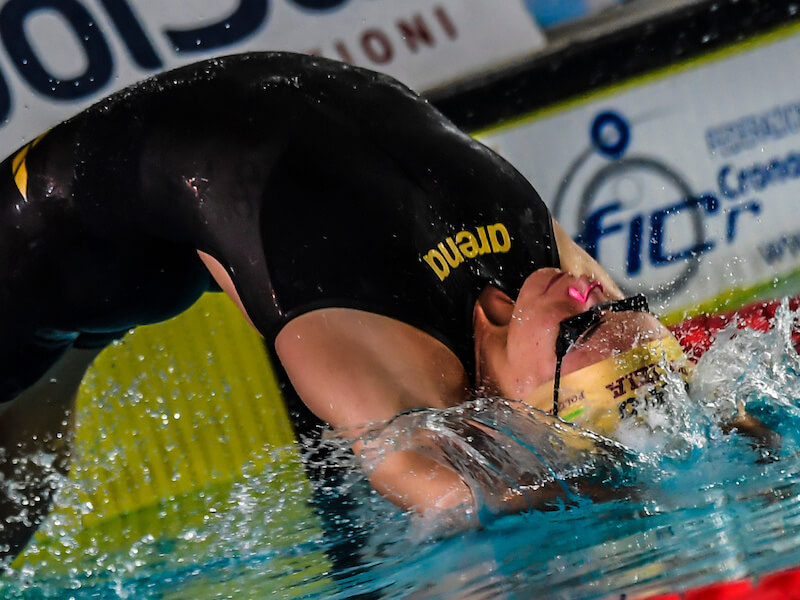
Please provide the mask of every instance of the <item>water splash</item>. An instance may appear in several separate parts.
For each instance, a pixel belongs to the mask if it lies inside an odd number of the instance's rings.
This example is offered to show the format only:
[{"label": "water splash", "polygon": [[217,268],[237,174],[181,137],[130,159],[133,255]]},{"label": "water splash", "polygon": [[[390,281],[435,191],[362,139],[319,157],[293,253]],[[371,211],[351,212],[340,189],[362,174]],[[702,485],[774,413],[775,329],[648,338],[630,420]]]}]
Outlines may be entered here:
[{"label": "water splash", "polygon": [[[785,306],[777,313],[773,329],[767,333],[728,327],[698,363],[687,390],[679,374],[667,376],[666,401],[640,422],[626,421],[612,441],[520,404],[501,399],[478,399],[453,409],[414,411],[360,430],[331,433],[305,455],[306,467],[322,475],[311,481],[299,476],[295,448],[270,448],[247,464],[241,480],[168,501],[80,536],[49,520],[44,526],[63,540],[63,571],[53,564],[13,571],[0,582],[0,595],[9,598],[197,598],[281,596],[310,598],[381,597],[445,598],[536,597],[583,599],[652,593],[774,570],[800,563],[800,377],[800,362],[790,339],[799,317]],[[397,510],[370,488],[366,476],[390,451],[421,448],[438,463],[463,473],[476,499],[475,506],[427,520]],[[781,437],[773,446],[724,425],[746,413],[756,417]],[[60,493],[77,510],[91,510],[81,504],[81,483]],[[508,514],[507,498],[516,499],[521,514]],[[366,448],[357,455],[349,450],[356,439]]]}]

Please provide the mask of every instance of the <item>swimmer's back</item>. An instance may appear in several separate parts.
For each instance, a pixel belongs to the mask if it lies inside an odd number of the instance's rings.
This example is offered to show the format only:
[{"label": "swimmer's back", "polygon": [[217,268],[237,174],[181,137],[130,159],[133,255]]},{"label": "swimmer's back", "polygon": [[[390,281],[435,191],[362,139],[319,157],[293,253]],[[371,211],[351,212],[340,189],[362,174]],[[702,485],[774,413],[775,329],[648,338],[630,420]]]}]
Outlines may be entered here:
[{"label": "swimmer's back", "polygon": [[[403,320],[438,337],[468,362],[471,354],[471,312],[476,294],[489,282],[513,294],[532,269],[558,263],[548,212],[528,183],[509,165],[459,131],[429,105],[389,77],[312,57],[267,53],[212,60],[165,73],[110,97],[56,128],[0,165],[0,295],[0,349],[8,356],[13,345],[22,349],[0,369],[0,401],[34,381],[65,348],[104,344],[134,325],[159,321],[182,311],[210,286],[210,277],[195,253],[199,249],[217,258],[231,275],[251,319],[270,340],[289,318],[326,305],[361,308]],[[476,234],[502,222],[512,236],[508,249],[456,262],[445,278],[422,259],[426,252],[466,231]]]}]

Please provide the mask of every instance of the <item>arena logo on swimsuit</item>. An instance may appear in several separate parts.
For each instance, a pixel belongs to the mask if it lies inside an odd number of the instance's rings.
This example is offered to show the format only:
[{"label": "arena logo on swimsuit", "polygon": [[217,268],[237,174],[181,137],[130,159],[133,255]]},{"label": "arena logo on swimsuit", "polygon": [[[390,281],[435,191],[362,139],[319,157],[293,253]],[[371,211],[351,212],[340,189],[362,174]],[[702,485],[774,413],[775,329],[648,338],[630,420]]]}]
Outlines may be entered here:
[{"label": "arena logo on swimsuit", "polygon": [[48,133],[44,133],[23,147],[12,159],[12,172],[15,183],[23,199],[27,201],[27,188],[28,178],[27,165],[26,161],[28,152],[40,142]]},{"label": "arena logo on swimsuit", "polygon": [[452,269],[456,268],[468,259],[473,259],[480,255],[490,253],[507,253],[511,247],[511,237],[506,227],[501,222],[493,225],[477,227],[475,233],[466,230],[458,233],[453,237],[448,237],[421,257],[431,268],[440,280],[444,281],[450,274]]}]

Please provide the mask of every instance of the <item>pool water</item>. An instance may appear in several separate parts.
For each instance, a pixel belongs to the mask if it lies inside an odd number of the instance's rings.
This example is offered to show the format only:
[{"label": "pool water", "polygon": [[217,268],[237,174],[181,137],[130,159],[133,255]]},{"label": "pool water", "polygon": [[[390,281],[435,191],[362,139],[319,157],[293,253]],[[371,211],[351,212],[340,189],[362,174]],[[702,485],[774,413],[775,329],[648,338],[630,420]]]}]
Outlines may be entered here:
[{"label": "pool water", "polygon": [[[403,447],[426,435],[440,460],[463,469],[481,502],[479,508],[423,519],[401,513],[371,490],[356,460],[346,450],[350,433],[326,437],[327,456],[314,466],[327,474],[312,485],[296,475],[299,466],[290,460],[272,460],[275,467],[264,470],[255,459],[239,481],[182,497],[74,535],[79,552],[9,572],[0,584],[2,598],[398,598],[612,598],[624,593],[633,598],[779,570],[800,564],[800,360],[792,347],[790,334],[799,316],[783,308],[770,333],[726,329],[697,366],[687,392],[677,375],[669,383],[668,403],[648,414],[647,421],[619,432],[618,441],[608,440],[503,400],[481,399],[452,410],[411,412],[358,435],[372,439],[372,450],[360,459],[367,470],[380,459],[383,447]],[[737,433],[724,433],[717,424],[744,408],[780,435],[780,444],[767,444]],[[505,515],[497,493],[503,490],[533,503],[539,489],[550,504],[519,514]],[[133,543],[108,544],[122,530]],[[68,488],[64,498],[80,496]]]}]

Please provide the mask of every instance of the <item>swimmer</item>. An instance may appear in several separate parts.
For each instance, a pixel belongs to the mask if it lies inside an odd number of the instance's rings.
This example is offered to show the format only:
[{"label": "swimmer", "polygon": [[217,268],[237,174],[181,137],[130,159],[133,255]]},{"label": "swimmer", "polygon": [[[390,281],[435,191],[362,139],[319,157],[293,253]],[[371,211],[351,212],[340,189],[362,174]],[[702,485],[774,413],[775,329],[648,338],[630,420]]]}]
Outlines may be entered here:
[{"label": "swimmer", "polygon": [[[211,60],[164,73],[112,96],[40,136],[0,163],[0,436],[2,480],[20,479],[13,466],[39,451],[54,455],[57,471],[68,469],[74,395],[84,373],[100,350],[136,326],[165,320],[185,310],[207,290],[224,290],[266,340],[303,402],[321,419],[337,428],[384,420],[411,408],[455,406],[478,393],[499,395],[558,411],[558,394],[574,385],[569,375],[639,346],[674,345],[670,332],[638,304],[626,301],[610,277],[562,231],[532,186],[506,161],[461,131],[424,100],[388,76],[318,58],[286,53],[259,53]],[[420,509],[453,507],[470,501],[470,491],[458,475],[419,453],[395,452],[371,475],[374,486],[398,505]],[[0,492],[3,554],[18,553],[48,509],[53,489],[33,476],[14,492]],[[596,315],[593,332],[582,333],[556,356],[561,322],[581,314]],[[26,503],[24,518],[7,519],[19,512]],[[554,385],[557,362],[561,384]]]}]

